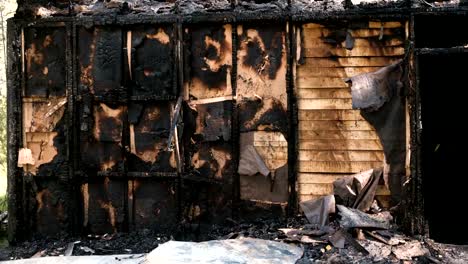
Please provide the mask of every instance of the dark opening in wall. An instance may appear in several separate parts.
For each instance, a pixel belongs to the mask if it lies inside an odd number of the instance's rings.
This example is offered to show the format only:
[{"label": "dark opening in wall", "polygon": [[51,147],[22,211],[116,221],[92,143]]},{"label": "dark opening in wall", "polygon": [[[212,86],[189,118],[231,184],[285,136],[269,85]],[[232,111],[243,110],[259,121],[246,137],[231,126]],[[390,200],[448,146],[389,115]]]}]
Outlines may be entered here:
[{"label": "dark opening in wall", "polygon": [[428,218],[430,236],[438,242],[468,244],[468,227],[465,213],[467,200],[468,174],[464,165],[467,161],[465,152],[468,148],[468,142],[463,123],[465,119],[463,113],[466,113],[467,86],[465,81],[466,69],[463,65],[468,61],[468,54],[439,55],[425,55],[420,57],[419,63],[420,85],[422,108],[422,167],[426,217]]},{"label": "dark opening in wall", "polygon": [[437,48],[461,46],[464,46],[468,44],[468,30],[466,30],[466,25],[468,25],[468,16],[447,16],[421,15],[416,17],[415,22],[416,46],[418,47]]}]

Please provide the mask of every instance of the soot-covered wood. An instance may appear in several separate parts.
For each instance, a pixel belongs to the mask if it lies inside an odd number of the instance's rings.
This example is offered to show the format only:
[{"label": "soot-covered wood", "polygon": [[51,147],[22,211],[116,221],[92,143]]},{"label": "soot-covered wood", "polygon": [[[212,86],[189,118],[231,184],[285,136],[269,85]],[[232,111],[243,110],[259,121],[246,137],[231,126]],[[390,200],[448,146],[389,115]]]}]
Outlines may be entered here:
[{"label": "soot-covered wood", "polygon": [[[109,106],[104,103],[97,103],[96,101],[94,105],[88,104],[84,105],[82,109],[84,118],[80,124],[82,129],[81,138],[81,169],[85,170],[88,174],[95,175],[97,171],[121,171],[123,167],[122,135],[123,131],[123,120],[126,110],[126,106]],[[83,131],[83,128],[91,128],[87,131]],[[88,111],[90,113],[84,114]]]},{"label": "soot-covered wood", "polygon": [[26,80],[25,95],[29,97],[36,96],[46,97],[49,96],[65,96],[65,69],[66,65],[65,52],[65,31],[63,27],[40,28],[31,27],[24,30],[25,50],[25,68]]},{"label": "soot-covered wood", "polygon": [[174,32],[171,25],[165,26],[144,26],[131,30],[131,45],[132,51],[131,62],[131,74],[133,81],[131,85],[131,96],[137,96],[153,97],[157,96],[165,98],[172,96],[176,97],[176,91],[173,85],[175,76],[174,67]]},{"label": "soot-covered wood", "polygon": [[168,102],[160,102],[158,103],[130,103],[129,110],[130,136],[131,154],[128,161],[128,167],[129,171],[149,172],[175,172],[176,164],[174,152],[166,151],[167,140],[169,135],[169,130],[171,122],[170,118],[171,114],[170,105]]},{"label": "soot-covered wood", "polygon": [[121,86],[122,76],[122,33],[120,28],[108,27],[95,27],[88,29],[82,27],[78,29],[78,49],[80,69],[80,92],[85,94],[90,93],[98,98],[113,101],[117,100],[122,101],[126,96],[126,90]]},{"label": "soot-covered wood", "polygon": [[192,41],[188,45],[188,51],[190,55],[190,60],[187,66],[190,73],[189,83],[190,96],[196,99],[209,98],[213,97],[228,96],[232,94],[230,75],[232,64],[232,29],[231,25],[202,25],[204,26],[186,28],[186,39]]},{"label": "soot-covered wood", "polygon": [[237,64],[238,68],[237,81],[237,95],[239,107],[242,114],[239,121],[241,131],[265,130],[280,131],[286,134],[287,128],[287,105],[286,82],[286,35],[284,25],[272,25],[264,26],[244,25],[238,27],[237,31],[239,40],[238,45]]}]

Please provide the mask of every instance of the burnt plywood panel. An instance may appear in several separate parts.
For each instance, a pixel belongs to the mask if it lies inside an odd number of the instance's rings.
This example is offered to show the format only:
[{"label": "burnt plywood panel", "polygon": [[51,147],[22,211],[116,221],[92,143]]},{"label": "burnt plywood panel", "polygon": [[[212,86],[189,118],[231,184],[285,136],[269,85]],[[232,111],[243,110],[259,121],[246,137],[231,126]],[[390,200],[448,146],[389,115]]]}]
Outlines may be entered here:
[{"label": "burnt plywood panel", "polygon": [[[88,124],[87,120],[83,120],[82,127],[86,126],[91,128],[90,131],[82,131],[81,136],[81,152],[82,168],[88,172],[107,171],[117,171],[123,169],[122,135],[123,131],[123,119],[126,113],[126,106],[110,106],[104,103],[97,103],[90,107],[92,110],[92,115]],[[83,108],[89,107],[88,105]]]},{"label": "burnt plywood panel", "polygon": [[233,102],[229,100],[225,101],[206,104],[197,104],[195,107],[198,114],[196,120],[196,127],[195,136],[200,136],[203,141],[215,141],[219,140],[228,141],[230,140],[231,130],[231,121],[233,105]]},{"label": "burnt plywood panel", "polygon": [[129,212],[136,229],[150,228],[156,230],[166,231],[174,227],[177,223],[177,214],[178,210],[176,188],[176,182],[171,182],[157,181],[153,179],[137,179],[139,180],[134,180],[129,183],[129,193],[131,193],[129,204],[131,203],[133,208],[133,212]]},{"label": "burnt plywood panel", "polygon": [[66,92],[66,57],[65,53],[66,39],[65,27],[38,28],[32,27],[24,29],[25,51],[24,57],[26,82],[25,95],[31,97],[65,96]]},{"label": "burnt plywood panel", "polygon": [[35,227],[38,233],[45,236],[57,236],[62,232],[66,232],[68,227],[70,217],[68,214],[68,207],[70,200],[67,191],[67,185],[58,183],[54,180],[37,179],[36,181],[37,191],[35,195],[36,203],[36,214],[30,217],[35,217]]},{"label": "burnt plywood panel", "polygon": [[286,74],[287,65],[286,58],[287,54],[286,43],[286,34],[284,25],[271,25],[265,26],[241,25],[237,27],[238,41],[238,48],[237,59],[238,63],[237,76],[237,97],[240,110],[242,114],[240,117],[240,127],[241,131],[250,131],[259,129],[264,130],[277,130],[287,132],[287,113]]},{"label": "burnt plywood panel", "polygon": [[33,165],[29,165],[23,166],[24,170],[34,175],[41,176],[54,176],[67,177],[68,172],[67,143],[66,115],[64,115],[66,108],[66,98],[62,97],[52,97],[48,99],[32,100],[27,98],[23,99],[23,138],[25,141],[25,147],[31,150],[31,154],[35,161]]},{"label": "burnt plywood panel", "polygon": [[122,73],[122,33],[119,28],[109,27],[94,27],[89,29],[83,28],[79,28],[78,33],[78,55],[80,70],[80,89],[82,93],[90,93],[98,97],[103,97],[119,99],[124,98],[126,94],[125,90],[121,87]]},{"label": "burnt plywood panel", "polygon": [[188,84],[190,96],[195,99],[211,98],[215,97],[228,96],[232,95],[231,79],[232,57],[232,26],[228,25],[205,25],[198,27],[192,27],[185,30],[185,39],[190,39],[190,45],[187,52],[190,54],[190,61],[187,69],[190,73]]},{"label": "burnt plywood panel", "polygon": [[[404,22],[394,21],[379,22],[373,21],[364,21],[359,23],[354,22],[347,25],[304,24],[302,28],[302,36],[298,34],[303,65],[297,65],[296,84],[296,92],[298,99],[299,115],[299,157],[298,168],[300,176],[298,180],[298,192],[300,200],[304,200],[333,193],[332,182],[339,177],[383,166],[384,158],[382,146],[375,130],[360,114],[358,110],[352,110],[350,87],[342,79],[365,73],[375,71],[400,59],[404,54],[405,33]],[[383,191],[384,187],[380,185],[379,195],[388,195],[388,191]]]},{"label": "burnt plywood panel", "polygon": [[167,102],[161,102],[157,103],[131,103],[129,106],[130,140],[130,149],[131,155],[128,161],[128,167],[130,171],[151,172],[175,172],[176,164],[174,152],[165,151],[169,134],[169,130],[171,122],[171,115],[170,104]]},{"label": "burnt plywood panel", "polygon": [[[134,86],[132,88],[131,95],[149,97],[157,96],[162,97],[176,96],[176,92],[174,89],[174,81],[175,77],[174,66],[174,31],[172,25],[164,26],[148,26],[137,28],[127,32],[127,48],[131,46],[131,55],[127,52],[127,64],[130,60],[130,65],[128,65],[131,70],[130,77],[133,81]],[[129,39],[132,43],[128,43]]]},{"label": "burnt plywood panel", "polygon": [[125,216],[124,199],[126,199],[125,193],[126,193],[127,182],[123,181],[111,180],[106,177],[103,181],[86,183],[81,186],[81,191],[83,202],[83,211],[84,215],[83,220],[83,227],[89,232],[96,234],[114,233],[118,231],[122,231]]},{"label": "burnt plywood panel", "polygon": [[[224,222],[227,217],[231,217],[232,208],[233,186],[231,183],[227,182],[220,184],[192,181],[184,181],[182,187],[183,194],[182,203],[182,216],[184,221],[191,224],[210,223],[216,223],[220,224]],[[195,192],[192,190],[198,190]]]},{"label": "burnt plywood panel", "polygon": [[193,168],[198,175],[203,178],[209,178],[226,181],[228,182],[232,181],[233,172],[232,163],[232,147],[230,143],[226,142],[214,142],[210,143],[209,142],[205,143],[199,143],[197,146],[197,151],[192,155],[191,162]]}]

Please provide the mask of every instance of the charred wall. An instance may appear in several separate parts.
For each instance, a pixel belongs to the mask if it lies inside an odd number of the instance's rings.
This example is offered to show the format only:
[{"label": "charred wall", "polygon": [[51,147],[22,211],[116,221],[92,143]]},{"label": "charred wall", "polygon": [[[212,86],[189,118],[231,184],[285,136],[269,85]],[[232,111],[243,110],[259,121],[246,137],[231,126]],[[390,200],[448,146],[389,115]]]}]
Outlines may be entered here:
[{"label": "charred wall", "polygon": [[[341,79],[377,69],[403,57],[406,52],[409,10],[403,12],[399,5],[381,6],[372,13],[370,8],[361,6],[357,9],[348,3],[337,1],[279,1],[187,1],[117,2],[99,2],[91,7],[88,1],[59,2],[46,6],[43,1],[22,1],[17,17],[9,22],[9,169],[10,241],[33,234],[46,235],[64,233],[110,233],[148,227],[163,231],[173,230],[182,225],[185,230],[200,230],[203,225],[222,221],[228,216],[267,215],[283,215],[286,207],[296,208],[295,194],[302,200],[331,193],[331,181],[339,177],[381,165],[384,159],[384,152],[375,131],[362,117],[352,110],[349,86]],[[389,192],[382,186],[378,192],[383,203],[387,202]],[[413,109],[411,130],[419,120]],[[413,168],[414,178],[420,177],[419,169]],[[20,16],[30,14],[27,20]],[[412,164],[418,163],[412,155]]]}]

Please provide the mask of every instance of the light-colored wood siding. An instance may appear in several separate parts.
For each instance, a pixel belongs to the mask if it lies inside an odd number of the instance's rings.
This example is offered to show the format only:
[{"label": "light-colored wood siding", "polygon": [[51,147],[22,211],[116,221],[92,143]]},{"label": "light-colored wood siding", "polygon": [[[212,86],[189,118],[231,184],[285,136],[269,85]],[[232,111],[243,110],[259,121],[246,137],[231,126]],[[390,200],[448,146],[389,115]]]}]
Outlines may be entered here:
[{"label": "light-colored wood siding", "polygon": [[[371,21],[351,24],[348,28],[311,23],[302,25],[302,38],[298,41],[304,60],[302,65],[297,64],[295,71],[295,92],[298,102],[299,113],[298,138],[299,142],[298,159],[298,190],[299,200],[302,201],[333,193],[333,181],[339,178],[383,165],[384,157],[381,144],[374,129],[360,114],[358,110],[352,110],[352,103],[350,87],[343,79],[360,74],[375,71],[400,59],[404,56],[405,30],[405,23],[396,21],[388,22]],[[354,48],[346,49],[345,35],[351,35],[354,39]],[[377,195],[389,196],[389,191],[383,186],[379,186]]]}]

